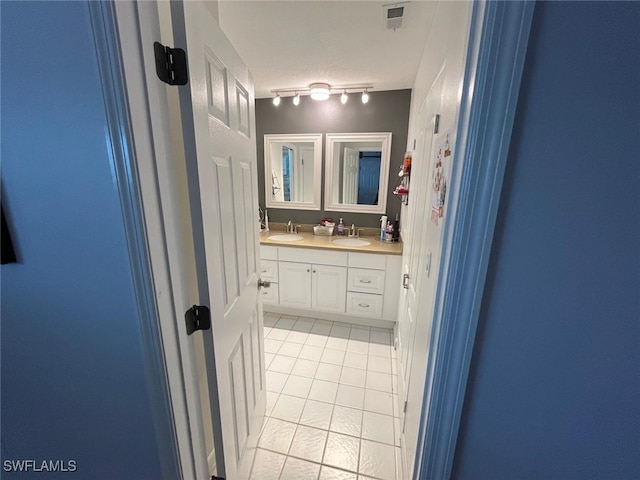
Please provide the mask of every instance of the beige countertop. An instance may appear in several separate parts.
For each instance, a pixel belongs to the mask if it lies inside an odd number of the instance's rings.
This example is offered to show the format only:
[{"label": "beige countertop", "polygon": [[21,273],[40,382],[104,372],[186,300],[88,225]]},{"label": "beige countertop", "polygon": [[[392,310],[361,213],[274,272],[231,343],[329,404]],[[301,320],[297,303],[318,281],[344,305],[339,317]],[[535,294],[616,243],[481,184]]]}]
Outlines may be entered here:
[{"label": "beige countertop", "polygon": [[284,234],[286,231],[274,230],[260,233],[260,244],[263,245],[288,247],[299,248],[312,248],[363,253],[398,255],[402,255],[402,242],[392,243],[388,243],[380,242],[377,237],[361,235],[360,239],[369,241],[370,245],[356,247],[352,246],[341,246],[333,244],[332,241],[339,238],[348,238],[350,237],[330,236],[317,236],[312,233],[306,232],[300,232],[297,234],[303,237],[301,240],[293,241],[275,241],[268,238],[269,236],[274,235]]}]

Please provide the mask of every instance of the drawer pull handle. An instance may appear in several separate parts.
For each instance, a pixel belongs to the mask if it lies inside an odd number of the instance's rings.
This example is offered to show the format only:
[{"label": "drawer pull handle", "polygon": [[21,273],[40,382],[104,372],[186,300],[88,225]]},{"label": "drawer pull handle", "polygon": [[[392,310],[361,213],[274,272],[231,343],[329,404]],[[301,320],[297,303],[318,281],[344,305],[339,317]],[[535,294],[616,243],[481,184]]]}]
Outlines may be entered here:
[{"label": "drawer pull handle", "polygon": [[359,307],[365,308],[369,308],[370,306],[369,304],[365,304],[359,303],[359,305],[358,303]]},{"label": "drawer pull handle", "polygon": [[372,283],[371,280],[362,280],[361,278],[360,283],[366,284],[370,284]]},{"label": "drawer pull handle", "polygon": [[268,270],[264,269],[263,268],[262,273],[267,273]]}]

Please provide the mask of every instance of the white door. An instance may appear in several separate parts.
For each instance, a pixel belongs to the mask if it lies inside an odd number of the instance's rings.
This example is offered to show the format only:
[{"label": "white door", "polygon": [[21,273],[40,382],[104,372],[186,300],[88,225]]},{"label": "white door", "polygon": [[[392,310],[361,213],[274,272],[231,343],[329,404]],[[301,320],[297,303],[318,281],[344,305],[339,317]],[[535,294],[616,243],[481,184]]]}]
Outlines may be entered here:
[{"label": "white door", "polygon": [[342,183],[343,187],[342,196],[342,203],[349,204],[357,204],[358,182],[358,172],[359,168],[358,161],[358,152],[356,149],[345,147],[343,151],[343,176]]},{"label": "white door", "polygon": [[[404,297],[401,301],[401,313],[398,328],[398,388],[401,432],[400,439],[403,456],[404,469],[409,479],[413,470],[417,446],[420,417],[422,410],[422,391],[416,395],[416,388],[411,389],[411,383],[424,382],[425,372],[413,371],[414,355],[419,354],[426,358],[429,337],[416,339],[417,322],[430,323],[432,312],[418,309],[424,302],[419,297],[420,292],[425,292],[425,267],[430,265],[432,253],[429,249],[426,240],[430,211],[426,206],[430,198],[430,176],[431,162],[436,135],[434,133],[435,119],[441,104],[442,78],[440,74],[429,91],[419,111],[418,122],[420,129],[417,141],[418,148],[414,155],[414,161],[412,165],[411,184],[421,186],[409,200],[410,212],[409,219],[410,231],[403,250]],[[423,328],[422,331],[430,332],[430,328]]]},{"label": "white door", "polygon": [[171,7],[176,46],[186,50],[189,70],[189,83],[180,89],[180,104],[190,189],[200,302],[211,307],[211,330],[203,332],[210,409],[218,475],[230,480],[248,478],[265,410],[266,401],[263,352],[263,321],[258,292],[259,249],[256,216],[258,206],[254,101],[253,86],[250,74],[212,16],[201,2],[175,3]]},{"label": "white door", "polygon": [[330,311],[344,313],[345,311],[347,272],[346,267],[321,265],[312,265],[312,308],[325,311]]},{"label": "white door", "polygon": [[280,292],[280,304],[286,306],[301,308],[311,308],[311,264],[282,261],[278,263]]}]

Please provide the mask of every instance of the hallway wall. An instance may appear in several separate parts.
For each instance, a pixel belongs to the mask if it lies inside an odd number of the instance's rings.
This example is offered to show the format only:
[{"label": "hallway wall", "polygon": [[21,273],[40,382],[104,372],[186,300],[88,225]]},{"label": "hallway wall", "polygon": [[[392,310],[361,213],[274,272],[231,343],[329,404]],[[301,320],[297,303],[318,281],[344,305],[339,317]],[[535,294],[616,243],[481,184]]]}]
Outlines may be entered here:
[{"label": "hallway wall", "polygon": [[[163,478],[143,363],[141,337],[119,196],[106,137],[107,123],[87,2],[1,2],[2,171],[2,201],[18,251],[19,263],[1,266],[1,296],[2,478],[15,478],[6,469],[6,460],[34,459],[39,467],[44,460],[76,462],[76,478],[90,479]],[[16,474],[16,478],[39,478],[44,474]]]},{"label": "hallway wall", "polygon": [[640,4],[632,2],[540,2],[536,6],[482,307],[453,470],[453,478],[466,480],[625,479],[640,478],[640,409],[640,382],[637,371],[640,364],[640,141],[640,65],[638,61]]}]

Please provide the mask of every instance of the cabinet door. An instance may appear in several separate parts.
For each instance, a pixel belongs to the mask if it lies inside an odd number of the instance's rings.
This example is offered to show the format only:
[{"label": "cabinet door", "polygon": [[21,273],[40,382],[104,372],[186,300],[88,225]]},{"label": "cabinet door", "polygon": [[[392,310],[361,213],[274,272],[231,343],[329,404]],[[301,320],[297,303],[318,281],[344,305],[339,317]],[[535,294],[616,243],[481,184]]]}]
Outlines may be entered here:
[{"label": "cabinet door", "polygon": [[312,307],[320,310],[344,313],[345,308],[347,273],[347,268],[334,266],[320,265],[312,265]]},{"label": "cabinet door", "polygon": [[311,308],[311,265],[307,264],[292,262],[279,262],[278,270],[279,280],[279,295],[280,305],[301,308]]}]

